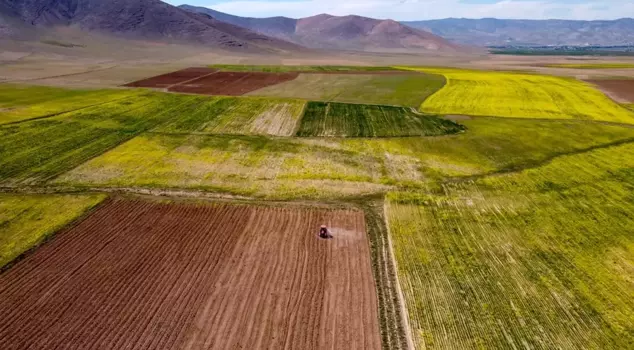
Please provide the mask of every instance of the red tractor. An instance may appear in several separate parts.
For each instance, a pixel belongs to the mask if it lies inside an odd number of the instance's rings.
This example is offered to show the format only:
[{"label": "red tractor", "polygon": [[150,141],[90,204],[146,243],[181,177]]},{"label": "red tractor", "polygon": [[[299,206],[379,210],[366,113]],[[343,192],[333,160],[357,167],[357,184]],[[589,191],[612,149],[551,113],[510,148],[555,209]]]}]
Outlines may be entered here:
[{"label": "red tractor", "polygon": [[323,239],[328,239],[333,238],[333,237],[328,229],[326,225],[322,225],[319,232],[319,237]]}]

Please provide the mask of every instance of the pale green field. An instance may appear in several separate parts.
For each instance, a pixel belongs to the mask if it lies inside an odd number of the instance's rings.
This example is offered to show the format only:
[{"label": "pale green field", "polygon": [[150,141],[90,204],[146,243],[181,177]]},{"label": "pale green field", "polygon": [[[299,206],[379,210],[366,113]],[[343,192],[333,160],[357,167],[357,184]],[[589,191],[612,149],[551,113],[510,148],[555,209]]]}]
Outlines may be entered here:
[{"label": "pale green field", "polygon": [[174,133],[236,134],[241,135],[261,135],[292,136],[299,127],[299,122],[302,116],[306,103],[305,101],[291,99],[242,97],[201,97],[198,103],[187,108],[179,111],[179,115],[155,129],[155,131]]},{"label": "pale green field", "polygon": [[144,134],[82,165],[58,178],[55,183],[78,186],[146,187],[188,188],[280,199],[291,198],[338,198],[370,193],[379,193],[396,188],[428,188],[434,181],[454,177],[464,177],[514,169],[529,164],[542,162],[556,155],[579,151],[606,143],[634,139],[634,129],[605,125],[593,125],[577,122],[476,118],[460,121],[468,127],[468,132],[452,136],[416,138],[348,139],[241,137],[194,135]]},{"label": "pale green field", "polygon": [[445,84],[445,79],[439,75],[418,74],[408,75],[356,75],[314,74],[302,74],[296,79],[252,92],[248,95],[261,96],[296,98],[318,101],[327,101],[354,103],[361,103],[418,107],[428,96],[437,91]]},{"label": "pale green field", "polygon": [[434,348],[451,349],[505,348],[616,349],[631,348],[634,343],[634,227],[634,143],[622,145],[557,158],[540,167],[502,176],[490,176],[478,181],[444,185],[437,193],[392,193],[387,208],[400,279],[404,292],[414,339],[418,349]]},{"label": "pale green field", "polygon": [[416,68],[416,70],[446,75],[447,81],[445,87],[427,99],[420,108],[424,112],[434,114],[455,114],[520,118],[571,119],[591,120],[634,124],[634,114],[611,100],[598,90],[586,83],[576,80],[549,76],[513,73],[475,71],[452,69]]},{"label": "pale green field", "polygon": [[32,247],[42,242],[45,238],[72,221],[89,209],[95,206],[104,199],[106,195],[18,195],[0,194],[0,268],[8,263]]}]

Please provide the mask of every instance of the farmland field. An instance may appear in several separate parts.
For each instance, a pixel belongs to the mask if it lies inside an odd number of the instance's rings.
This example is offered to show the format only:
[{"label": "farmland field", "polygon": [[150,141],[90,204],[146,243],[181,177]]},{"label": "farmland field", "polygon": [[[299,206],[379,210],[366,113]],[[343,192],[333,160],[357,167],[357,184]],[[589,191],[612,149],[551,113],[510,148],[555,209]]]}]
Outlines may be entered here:
[{"label": "farmland field", "polygon": [[106,196],[100,195],[18,195],[0,194],[0,269],[23,253],[44,240],[48,236],[72,221],[83,213],[103,200]]},{"label": "farmland field", "polygon": [[447,184],[436,194],[396,193],[391,195],[388,207],[390,225],[400,278],[407,302],[411,327],[418,348],[569,348],[620,349],[631,348],[634,343],[634,291],[633,287],[634,239],[632,235],[634,204],[632,196],[634,159],[634,145],[629,143],[556,158],[542,166],[507,175],[486,177],[477,181]]},{"label": "farmland field", "polygon": [[560,68],[585,69],[625,69],[634,68],[634,63],[567,63],[561,64],[549,64],[543,65],[547,67]]},{"label": "farmland field", "polygon": [[[56,235],[53,240],[0,276],[0,348],[9,350],[33,347],[39,349],[73,348],[92,349],[265,349],[324,349],[381,349],[376,295],[363,212],[349,209],[326,209],[213,204],[181,204],[126,200],[110,200],[79,224]],[[319,240],[314,230],[324,223],[331,227],[336,240]]]},{"label": "farmland field", "polygon": [[616,103],[588,84],[573,79],[529,74],[473,71],[452,69],[414,68],[427,72],[446,75],[447,81],[445,87],[427,99],[420,108],[424,112],[434,114],[455,114],[508,117],[514,118],[573,119],[592,120],[634,124],[634,114]]},{"label": "farmland field", "polygon": [[309,100],[394,105],[413,107],[418,107],[429,96],[444,86],[445,80],[442,75],[426,74],[370,75],[314,74],[300,74],[298,78],[291,81],[253,91],[249,95],[262,96],[300,98]]},{"label": "farmland field", "polygon": [[221,64],[217,64],[215,65],[211,65],[210,68],[231,72],[269,72],[273,73],[290,72],[329,72],[338,73],[361,72],[393,72],[397,73],[402,70],[396,68],[387,66],[339,66],[291,65],[243,65]]},{"label": "farmland field", "polygon": [[218,70],[207,68],[194,68],[189,68],[141,80],[126,84],[125,86],[132,87],[164,88],[167,88],[171,86],[211,74]]},{"label": "farmland field", "polygon": [[175,133],[191,133],[261,135],[292,136],[296,131],[304,109],[305,102],[300,100],[280,99],[214,97],[202,99],[199,104],[191,106],[191,110],[179,110],[179,116],[158,127],[155,131]]},{"label": "farmland field", "polygon": [[374,105],[365,105],[337,103],[309,102],[306,108],[297,136],[312,137],[318,136],[339,137],[376,137],[399,136],[435,136],[453,134],[463,131],[464,127],[452,121],[440,118],[436,116],[420,115],[414,112],[410,108]]},{"label": "farmland field", "polygon": [[468,132],[450,136],[418,138],[414,137],[369,139],[314,138],[273,138],[257,136],[232,136],[147,134],[139,136],[59,177],[54,183],[73,186],[138,187],[161,188],[187,188],[280,199],[293,198],[337,198],[362,194],[383,192],[394,187],[425,187],[433,185],[433,181],[456,177],[466,177],[516,169],[527,165],[538,164],[558,155],[582,151],[605,144],[627,141],[634,139],[634,129],[608,125],[595,125],[574,121],[541,121],[493,118],[475,118],[459,121],[468,127]]},{"label": "farmland field", "polygon": [[140,92],[134,91],[110,90],[73,90],[45,87],[13,85],[3,85],[0,85],[0,124],[11,123],[35,118],[39,118],[101,104],[111,101],[133,98],[140,95]]},{"label": "farmland field", "polygon": [[599,80],[589,80],[588,82],[593,84],[597,86],[609,96],[618,102],[625,103],[634,103],[634,79],[603,79]]},{"label": "farmland field", "polygon": [[239,96],[265,87],[274,85],[295,79],[299,75],[296,73],[275,73],[253,72],[219,72],[170,87],[168,91],[197,94]]},{"label": "farmland field", "polygon": [[0,184],[8,185],[32,184],[48,180],[81,164],[86,161],[151,128],[171,117],[178,110],[195,101],[195,97],[147,93],[130,100],[120,100],[61,114],[55,117],[8,125],[0,126]]}]

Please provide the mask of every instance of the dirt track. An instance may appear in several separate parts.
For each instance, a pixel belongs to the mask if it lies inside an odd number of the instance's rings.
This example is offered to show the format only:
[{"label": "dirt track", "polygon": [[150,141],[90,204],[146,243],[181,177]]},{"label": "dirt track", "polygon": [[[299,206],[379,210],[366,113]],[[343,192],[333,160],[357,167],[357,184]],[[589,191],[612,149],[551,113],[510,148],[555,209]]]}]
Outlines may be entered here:
[{"label": "dirt track", "polygon": [[630,79],[616,79],[612,80],[589,80],[588,82],[596,85],[609,96],[618,102],[623,103],[634,103],[634,80]]},{"label": "dirt track", "polygon": [[266,87],[293,80],[298,77],[299,73],[274,73],[252,72],[219,72],[214,74],[171,87],[169,90],[175,92],[212,95],[220,95],[239,96]]},{"label": "dirt track", "polygon": [[159,88],[166,88],[175,84],[181,83],[207,75],[216,72],[216,69],[206,68],[202,68],[191,67],[193,68],[188,68],[174,72],[161,75],[137,81],[124,85],[128,87],[136,87]]},{"label": "dirt track", "polygon": [[[0,276],[0,349],[76,349],[348,349],[380,349],[377,304],[363,213],[349,210],[274,208],[227,205],[162,204],[142,201],[115,200],[107,203],[82,222],[66,231]],[[336,238],[328,241],[317,239],[315,230],[323,221],[332,227]]]}]

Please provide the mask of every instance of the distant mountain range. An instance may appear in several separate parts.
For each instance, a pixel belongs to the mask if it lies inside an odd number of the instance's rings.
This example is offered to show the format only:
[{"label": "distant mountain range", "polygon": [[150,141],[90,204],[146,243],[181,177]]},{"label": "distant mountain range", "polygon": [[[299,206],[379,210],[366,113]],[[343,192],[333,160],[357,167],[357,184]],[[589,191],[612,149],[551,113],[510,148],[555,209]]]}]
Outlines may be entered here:
[{"label": "distant mountain range", "polygon": [[273,37],[289,41],[307,47],[325,49],[359,50],[368,51],[399,50],[448,51],[462,50],[461,47],[431,33],[413,28],[392,20],[380,20],[353,15],[347,16],[333,16],[325,14],[299,19],[283,17],[261,18],[252,18],[235,16],[213,10],[208,8],[185,5],[179,7],[192,12],[206,14],[216,19],[252,30]]},{"label": "distant mountain range", "polygon": [[38,39],[38,35],[52,27],[68,26],[87,31],[103,33],[131,39],[154,40],[193,44],[226,49],[259,52],[301,51],[307,48],[335,50],[431,52],[453,52],[466,50],[462,43],[470,46],[531,45],[622,45],[634,44],[634,19],[624,19],[612,21],[514,20],[482,19],[452,19],[406,22],[375,19],[352,15],[348,16],[333,16],[325,14],[299,19],[283,17],[261,18],[250,18],[231,15],[207,8],[184,5],[176,7],[158,0],[0,0],[0,38]]},{"label": "distant mountain range", "polygon": [[201,44],[206,46],[266,52],[273,50],[296,50],[302,47],[292,43],[274,38],[237,26],[223,22],[206,15],[183,10],[158,0],[0,0],[0,35],[5,36],[19,37],[35,28],[47,28],[57,26],[74,26],[83,30],[109,34],[132,39],[163,40]]},{"label": "distant mountain range", "polygon": [[405,22],[401,22],[412,27],[428,31],[457,43],[480,46],[515,45],[519,46],[558,45],[598,45],[605,46],[634,44],[634,19],[628,18],[616,20],[588,21],[553,20],[504,20],[491,18],[481,19],[451,19]]}]

